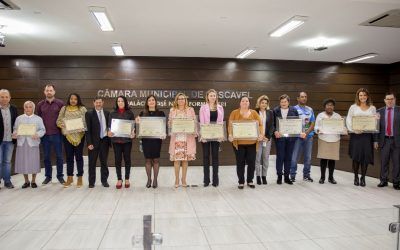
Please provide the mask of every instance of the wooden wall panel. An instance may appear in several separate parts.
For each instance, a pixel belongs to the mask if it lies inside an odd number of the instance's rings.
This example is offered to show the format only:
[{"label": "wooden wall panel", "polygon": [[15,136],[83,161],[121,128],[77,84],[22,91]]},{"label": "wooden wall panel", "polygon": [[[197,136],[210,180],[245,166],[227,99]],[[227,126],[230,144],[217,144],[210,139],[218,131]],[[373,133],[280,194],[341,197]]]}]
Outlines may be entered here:
[{"label": "wooden wall panel", "polygon": [[[356,90],[361,87],[365,87],[370,90],[374,104],[378,107],[383,106],[384,93],[391,87],[400,90],[400,65],[393,66],[366,64],[352,64],[346,65],[338,63],[322,62],[311,62],[268,60],[244,60],[211,58],[170,58],[148,57],[114,57],[46,56],[0,56],[0,86],[11,91],[13,103],[18,106],[21,113],[23,102],[29,99],[37,102],[43,98],[43,86],[47,83],[52,83],[56,85],[57,97],[65,100],[69,93],[76,92],[80,94],[87,108],[92,108],[92,98],[98,94],[98,90],[150,90],[205,91],[211,87],[221,92],[227,90],[250,93],[252,106],[259,95],[266,94],[270,97],[272,107],[277,106],[280,94],[288,93],[292,99],[292,104],[296,103],[295,98],[299,91],[306,91],[309,96],[309,105],[313,107],[317,115],[322,109],[322,102],[325,98],[332,97],[337,100],[336,111],[345,116],[349,107],[353,103]],[[232,147],[230,143],[223,143],[220,157],[221,165],[234,165],[234,160]],[[347,153],[347,141],[344,137],[341,150],[341,159],[337,165],[337,169],[350,170],[351,166]],[[136,166],[143,166],[143,158],[139,150],[138,140],[134,140],[133,153],[133,161]],[[224,118],[228,118],[230,111],[238,107],[239,99],[219,99],[226,104]],[[171,166],[167,151],[169,141],[163,143],[161,165]],[[192,165],[201,165],[201,144],[198,144],[197,159]],[[114,98],[105,98],[105,107],[110,110],[114,104]],[[144,100],[144,97],[133,98],[129,97],[130,101]],[[190,98],[190,101],[201,102],[203,98]],[[142,108],[134,106],[133,110],[136,115]],[[170,107],[161,107],[163,111],[168,112]],[[376,177],[378,172],[374,170],[369,172]],[[317,148],[315,144],[313,155],[315,156]],[[110,157],[110,165],[113,165],[113,157]],[[319,163],[313,156],[313,164]],[[160,98],[164,100],[171,101],[171,98]],[[195,109],[197,114],[199,109],[196,105]]]}]

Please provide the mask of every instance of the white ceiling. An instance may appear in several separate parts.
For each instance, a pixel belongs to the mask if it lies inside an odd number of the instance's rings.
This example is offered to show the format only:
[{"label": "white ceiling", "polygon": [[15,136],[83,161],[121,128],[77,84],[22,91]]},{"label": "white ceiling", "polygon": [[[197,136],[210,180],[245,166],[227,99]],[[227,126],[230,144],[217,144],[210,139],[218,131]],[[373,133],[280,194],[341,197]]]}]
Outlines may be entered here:
[{"label": "white ceiling", "polygon": [[[400,0],[141,0],[12,0],[22,10],[0,11],[0,24],[7,24],[6,48],[0,48],[0,55],[112,55],[111,44],[115,42],[121,43],[127,56],[217,57],[224,58],[232,58],[247,47],[257,47],[257,51],[248,58],[257,59],[274,59],[341,62],[346,59],[368,53],[379,53],[378,57],[365,61],[367,63],[391,63],[400,61],[400,29],[358,26],[359,24],[388,10],[400,8]],[[310,16],[305,25],[281,38],[272,38],[268,36],[269,32],[294,15]],[[88,6],[102,6],[106,8],[115,29],[115,32],[102,32],[89,12]],[[319,36],[337,39],[341,42],[325,51],[311,53],[299,43]]]}]

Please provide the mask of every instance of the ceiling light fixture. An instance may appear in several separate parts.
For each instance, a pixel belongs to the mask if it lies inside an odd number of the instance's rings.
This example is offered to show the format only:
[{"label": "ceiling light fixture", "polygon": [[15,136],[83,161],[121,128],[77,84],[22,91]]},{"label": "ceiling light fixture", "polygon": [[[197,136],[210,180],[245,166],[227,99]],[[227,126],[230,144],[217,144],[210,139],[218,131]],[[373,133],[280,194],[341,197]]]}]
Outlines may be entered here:
[{"label": "ceiling light fixture", "polygon": [[118,56],[124,56],[124,52],[122,47],[119,43],[115,43],[112,45],[112,49],[115,55]]},{"label": "ceiling light fixture", "polygon": [[271,32],[269,34],[270,37],[280,37],[297,28],[303,24],[307,21],[308,17],[304,16],[295,16],[291,18]]},{"label": "ceiling light fixture", "polygon": [[236,58],[241,59],[245,58],[252,54],[256,51],[256,48],[248,48],[244,50],[237,55]]},{"label": "ceiling light fixture", "polygon": [[102,31],[114,31],[114,29],[109,18],[108,17],[106,11],[106,9],[102,7],[95,7],[91,6],[93,7],[89,7],[90,12],[92,13],[96,20],[99,26]]},{"label": "ceiling light fixture", "polygon": [[345,60],[343,63],[347,64],[356,62],[368,59],[373,58],[379,55],[375,53],[369,53],[367,54],[356,57]]}]

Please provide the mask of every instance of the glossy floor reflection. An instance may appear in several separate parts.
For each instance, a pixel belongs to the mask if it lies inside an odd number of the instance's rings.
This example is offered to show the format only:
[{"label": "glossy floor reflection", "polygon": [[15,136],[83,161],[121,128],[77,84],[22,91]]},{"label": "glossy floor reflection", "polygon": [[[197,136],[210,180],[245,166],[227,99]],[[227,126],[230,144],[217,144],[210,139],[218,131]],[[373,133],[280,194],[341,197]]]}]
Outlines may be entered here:
[{"label": "glossy floor reflection", "polygon": [[[87,188],[87,170],[85,166],[85,186],[79,189],[75,186],[65,189],[58,183],[22,190],[23,179],[21,175],[13,176],[13,181],[16,188],[12,190],[1,188],[0,193],[0,249],[132,249],[132,236],[143,234],[142,223],[143,215],[153,215],[153,231],[163,234],[164,244],[153,249],[241,249],[307,249],[395,249],[395,235],[388,232],[389,223],[397,220],[397,211],[391,206],[400,203],[400,192],[391,187],[380,189],[376,187],[379,180],[367,177],[367,188],[352,186],[353,174],[336,171],[335,176],[338,184],[318,184],[319,168],[313,166],[312,171],[315,182],[310,183],[299,180],[293,186],[276,184],[274,167],[269,168],[268,184],[251,189],[237,190],[236,169],[232,166],[225,166],[220,168],[220,185],[217,189],[211,186],[206,188],[202,187],[202,167],[190,167],[188,174],[188,182],[200,186],[187,188],[173,188],[174,178],[172,168],[161,168],[158,189],[145,189],[146,180],[144,167],[135,167],[131,174],[132,187],[128,189],[115,190],[115,171],[111,169],[110,188],[101,187],[99,180],[94,189]],[[43,180],[43,173],[38,178],[38,184]],[[139,244],[136,249],[142,248]]]}]

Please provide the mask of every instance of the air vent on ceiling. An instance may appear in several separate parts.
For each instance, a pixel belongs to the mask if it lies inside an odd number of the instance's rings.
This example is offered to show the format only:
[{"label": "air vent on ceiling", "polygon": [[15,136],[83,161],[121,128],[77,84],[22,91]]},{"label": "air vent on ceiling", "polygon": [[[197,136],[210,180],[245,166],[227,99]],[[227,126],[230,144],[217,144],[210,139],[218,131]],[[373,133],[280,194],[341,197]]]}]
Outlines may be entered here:
[{"label": "air vent on ceiling", "polygon": [[20,8],[9,0],[0,0],[0,10],[19,10]]},{"label": "air vent on ceiling", "polygon": [[365,22],[364,22],[359,25],[366,26],[387,27],[400,28],[400,9],[395,9],[386,12],[370,19]]}]

